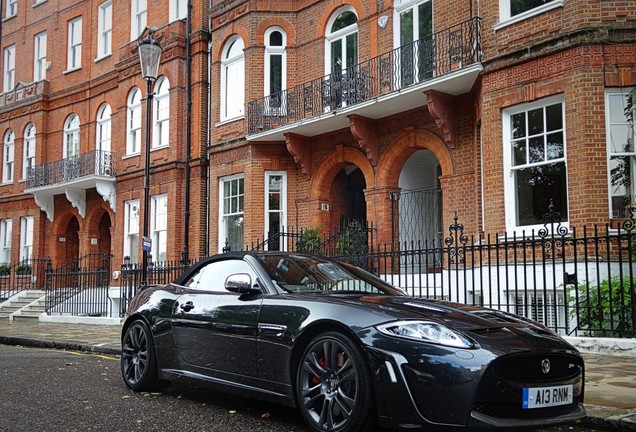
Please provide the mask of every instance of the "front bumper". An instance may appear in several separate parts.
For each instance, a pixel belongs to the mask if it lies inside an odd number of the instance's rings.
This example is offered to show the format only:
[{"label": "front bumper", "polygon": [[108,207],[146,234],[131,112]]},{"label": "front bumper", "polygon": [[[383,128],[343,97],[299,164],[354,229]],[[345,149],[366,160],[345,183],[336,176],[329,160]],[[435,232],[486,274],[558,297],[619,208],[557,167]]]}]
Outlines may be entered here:
[{"label": "front bumper", "polygon": [[[523,353],[497,356],[485,350],[457,350],[449,348],[423,344],[408,351],[405,355],[377,347],[368,349],[374,375],[379,423],[384,427],[427,430],[454,429],[483,429],[548,426],[573,422],[585,416],[583,401],[584,366],[582,358],[574,352],[557,351],[534,354]],[[573,400],[571,404],[548,408],[522,409],[522,397],[523,387],[543,387],[564,384],[573,384]],[[536,376],[537,367],[528,367],[548,356],[557,367],[550,376]]]}]

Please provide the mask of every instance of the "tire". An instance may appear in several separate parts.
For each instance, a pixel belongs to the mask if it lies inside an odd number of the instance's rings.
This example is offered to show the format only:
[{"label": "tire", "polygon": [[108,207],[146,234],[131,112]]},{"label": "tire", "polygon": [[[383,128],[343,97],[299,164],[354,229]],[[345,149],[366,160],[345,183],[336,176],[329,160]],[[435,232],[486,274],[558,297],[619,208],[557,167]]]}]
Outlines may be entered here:
[{"label": "tire", "polygon": [[340,432],[369,431],[373,428],[376,418],[371,373],[361,349],[347,337],[337,332],[328,332],[318,336],[311,341],[303,353],[296,375],[296,394],[297,404],[306,423],[315,432],[335,431]]},{"label": "tire", "polygon": [[167,383],[158,378],[157,360],[153,337],[150,330],[145,322],[141,320],[136,320],[127,328],[122,341],[122,352],[120,362],[121,370],[124,381],[129,388],[135,391],[158,391],[165,387]]}]

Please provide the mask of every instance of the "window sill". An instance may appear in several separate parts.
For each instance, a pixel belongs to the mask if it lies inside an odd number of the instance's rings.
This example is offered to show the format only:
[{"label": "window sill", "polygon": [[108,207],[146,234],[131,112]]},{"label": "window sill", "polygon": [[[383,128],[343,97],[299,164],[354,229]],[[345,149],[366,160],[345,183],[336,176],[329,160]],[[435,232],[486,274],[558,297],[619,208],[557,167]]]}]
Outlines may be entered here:
[{"label": "window sill", "polygon": [[129,159],[135,157],[139,157],[141,154],[141,152],[135,152],[137,153],[132,153],[122,156],[122,160]]},{"label": "window sill", "polygon": [[10,16],[5,16],[3,20],[1,21],[5,22],[17,17],[17,13],[15,14],[14,14]]},{"label": "window sill", "polygon": [[151,147],[150,151],[152,152],[161,150],[169,148],[169,145],[163,145],[154,147],[156,146]]},{"label": "window sill", "polygon": [[500,30],[506,27],[525,20],[530,18],[534,16],[542,14],[550,10],[563,7],[564,0],[556,0],[539,7],[533,9],[520,14],[502,21],[493,27],[494,31]]},{"label": "window sill", "polygon": [[106,59],[112,56],[112,53],[108,53],[96,58],[95,57],[94,63],[96,63],[101,62],[101,61]]},{"label": "window sill", "polygon": [[68,69],[62,72],[63,75],[69,74],[76,71],[81,70],[81,66],[71,69]]},{"label": "window sill", "polygon": [[43,4],[48,2],[48,0],[36,0],[32,7],[35,8]]},{"label": "window sill", "polygon": [[235,117],[227,118],[221,120],[215,124],[216,127],[220,126],[234,122],[241,120],[244,120],[245,118],[244,114],[240,114],[240,115]]}]

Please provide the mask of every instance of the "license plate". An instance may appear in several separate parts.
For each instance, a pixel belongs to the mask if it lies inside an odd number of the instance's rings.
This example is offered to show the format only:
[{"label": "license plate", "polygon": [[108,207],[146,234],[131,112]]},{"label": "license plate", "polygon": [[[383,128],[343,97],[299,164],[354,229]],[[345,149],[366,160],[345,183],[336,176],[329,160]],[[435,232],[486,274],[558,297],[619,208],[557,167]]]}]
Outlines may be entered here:
[{"label": "license plate", "polygon": [[530,409],[556,406],[569,404],[573,402],[573,385],[564,385],[560,386],[524,388],[523,389],[522,409]]}]

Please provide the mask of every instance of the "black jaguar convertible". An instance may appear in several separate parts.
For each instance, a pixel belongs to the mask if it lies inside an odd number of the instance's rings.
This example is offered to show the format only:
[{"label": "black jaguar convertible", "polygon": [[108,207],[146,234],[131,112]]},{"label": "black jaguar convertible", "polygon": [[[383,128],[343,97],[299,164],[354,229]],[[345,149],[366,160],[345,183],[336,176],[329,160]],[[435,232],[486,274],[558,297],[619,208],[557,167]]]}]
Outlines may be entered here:
[{"label": "black jaguar convertible", "polygon": [[170,285],[152,285],[140,290],[131,301],[122,332],[121,370],[126,385],[135,391],[156,391],[181,375],[218,384],[220,389],[297,407],[312,431],[365,431],[377,424],[383,427],[424,430],[518,428],[547,426],[571,422],[584,417],[584,362],[577,350],[544,326],[508,313],[465,305],[410,297],[370,273],[345,263],[309,255],[283,252],[241,253],[232,252],[201,260]]}]

